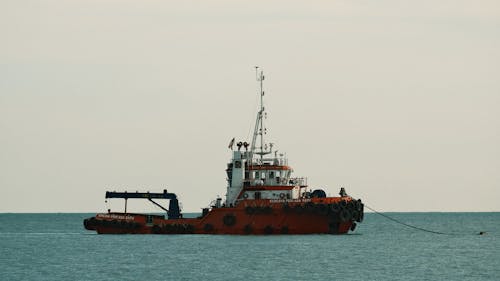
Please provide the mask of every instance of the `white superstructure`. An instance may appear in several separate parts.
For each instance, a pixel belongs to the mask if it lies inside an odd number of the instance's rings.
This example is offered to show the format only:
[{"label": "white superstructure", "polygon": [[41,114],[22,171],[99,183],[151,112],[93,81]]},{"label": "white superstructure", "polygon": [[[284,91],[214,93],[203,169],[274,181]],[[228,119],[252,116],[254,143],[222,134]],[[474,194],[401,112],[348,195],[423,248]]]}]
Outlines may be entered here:
[{"label": "white superstructure", "polygon": [[269,144],[265,143],[264,135],[266,135],[267,131],[264,125],[264,120],[266,115],[263,100],[264,92],[263,87],[264,73],[256,67],[257,80],[260,84],[260,109],[257,114],[252,143],[242,142],[237,143],[237,149],[234,148],[234,138],[228,147],[232,150],[232,158],[226,169],[228,182],[225,206],[231,206],[235,204],[240,200],[277,199],[296,199],[301,197],[307,186],[307,178],[292,178],[291,174],[293,171],[284,155],[273,151],[273,143]]}]

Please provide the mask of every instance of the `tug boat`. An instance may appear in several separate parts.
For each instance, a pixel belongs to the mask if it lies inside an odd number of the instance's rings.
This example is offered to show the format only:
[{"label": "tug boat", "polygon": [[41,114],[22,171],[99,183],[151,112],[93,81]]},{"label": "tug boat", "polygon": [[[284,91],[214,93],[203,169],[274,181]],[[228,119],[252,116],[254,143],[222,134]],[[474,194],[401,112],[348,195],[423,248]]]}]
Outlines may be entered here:
[{"label": "tug boat", "polygon": [[[201,215],[195,218],[184,218],[179,207],[179,202],[175,193],[170,193],[165,190],[159,193],[141,192],[106,192],[105,199],[120,198],[125,200],[125,212],[114,212],[100,213],[83,221],[84,227],[99,234],[224,234],[247,235],[296,234],[344,234],[355,230],[357,222],[362,222],[364,215],[364,206],[360,199],[351,198],[342,187],[338,197],[328,197],[323,189],[309,189],[306,177],[292,177],[293,170],[285,156],[274,151],[272,143],[266,144],[264,137],[267,131],[263,124],[266,114],[263,101],[264,93],[263,89],[264,73],[256,66],[256,76],[260,86],[260,109],[257,114],[252,143],[238,141],[235,148],[235,138],[228,145],[232,152],[232,158],[227,165],[227,189],[225,200],[218,198],[207,208],[203,208]],[[166,212],[166,215],[127,213],[127,199],[146,199]],[[157,198],[169,200],[168,209],[156,202]]]}]

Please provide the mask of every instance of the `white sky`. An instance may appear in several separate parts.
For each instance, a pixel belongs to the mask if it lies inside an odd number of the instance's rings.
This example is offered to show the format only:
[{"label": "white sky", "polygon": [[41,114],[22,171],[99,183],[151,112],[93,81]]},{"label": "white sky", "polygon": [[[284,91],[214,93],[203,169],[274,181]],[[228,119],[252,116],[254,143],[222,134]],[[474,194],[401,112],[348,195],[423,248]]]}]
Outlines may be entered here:
[{"label": "white sky", "polygon": [[[276,148],[287,153],[296,176],[307,176],[312,187],[321,187],[334,196],[342,185],[354,196],[360,197],[370,206],[383,211],[500,211],[500,5],[498,1],[197,1],[46,1],[2,0],[0,8],[0,212],[92,212],[105,210],[104,195],[106,190],[168,190],[179,195],[185,211],[197,211],[226,190],[225,168],[230,156],[227,144],[231,138],[250,141],[258,98],[253,66],[259,65],[265,68],[269,140],[276,143]],[[131,210],[159,210],[137,202],[131,202]]]}]

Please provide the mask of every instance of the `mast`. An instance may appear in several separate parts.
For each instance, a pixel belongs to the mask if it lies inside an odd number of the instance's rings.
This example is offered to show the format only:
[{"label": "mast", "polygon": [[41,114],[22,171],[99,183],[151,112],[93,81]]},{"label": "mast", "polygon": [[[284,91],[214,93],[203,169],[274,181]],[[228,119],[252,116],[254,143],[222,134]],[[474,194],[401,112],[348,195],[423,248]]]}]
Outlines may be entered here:
[{"label": "mast", "polygon": [[[260,109],[257,115],[255,127],[251,146],[250,155],[253,160],[253,154],[255,153],[260,155],[261,163],[263,160],[263,156],[267,154],[271,153],[271,151],[265,151],[266,149],[264,141],[264,134],[266,133],[266,129],[264,126],[265,106],[264,108],[263,97],[264,96],[263,85],[264,75],[262,69],[259,73],[259,68],[260,67],[256,66],[256,78],[260,85],[260,91],[259,89],[260,99]],[[259,151],[255,152],[256,147],[257,135],[260,135],[260,147],[258,147]]]},{"label": "mast", "polygon": [[[263,152],[264,150],[264,140],[263,136],[265,132],[264,124],[263,123],[264,111],[263,98],[264,94],[263,89],[263,82],[264,78],[263,71],[260,71],[260,74],[257,79],[260,83],[260,102],[261,100],[260,107],[260,113],[261,111],[260,118],[260,151]],[[263,156],[262,152],[260,156],[262,163]]]}]

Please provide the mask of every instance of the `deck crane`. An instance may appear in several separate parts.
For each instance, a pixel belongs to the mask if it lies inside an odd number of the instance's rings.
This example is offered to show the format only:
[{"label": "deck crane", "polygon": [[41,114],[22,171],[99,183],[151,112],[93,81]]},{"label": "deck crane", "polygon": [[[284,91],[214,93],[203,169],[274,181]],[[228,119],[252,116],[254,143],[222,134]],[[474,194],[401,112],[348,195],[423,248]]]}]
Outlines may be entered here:
[{"label": "deck crane", "polygon": [[[147,199],[155,205],[166,211],[168,215],[168,219],[178,219],[182,217],[180,211],[178,199],[176,194],[172,193],[168,193],[165,189],[163,193],[155,193],[145,192],[147,193],[139,192],[114,192],[107,191],[105,197],[106,199],[111,198],[121,198],[125,199],[125,213],[127,213],[127,199]],[[170,200],[168,209],[164,208],[163,206],[152,200],[153,199],[166,199]]]}]

